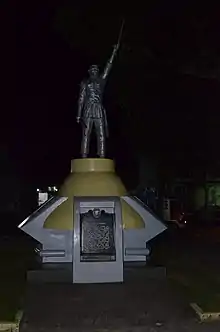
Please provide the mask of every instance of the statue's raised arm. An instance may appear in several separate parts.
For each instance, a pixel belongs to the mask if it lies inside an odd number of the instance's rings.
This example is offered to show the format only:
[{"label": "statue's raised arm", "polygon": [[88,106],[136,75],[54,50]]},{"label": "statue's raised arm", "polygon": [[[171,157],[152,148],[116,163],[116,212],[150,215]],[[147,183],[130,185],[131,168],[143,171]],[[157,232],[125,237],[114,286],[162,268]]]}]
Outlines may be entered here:
[{"label": "statue's raised arm", "polygon": [[115,45],[111,56],[106,65],[104,71],[102,75],[102,78],[105,80],[107,77],[112,67],[113,62],[119,47],[119,45]]},{"label": "statue's raised arm", "polygon": [[112,67],[113,62],[117,52],[120,46],[120,43],[123,30],[124,24],[124,20],[123,20],[120,31],[117,44],[114,47],[112,54],[105,67],[104,71],[102,75],[102,78],[105,80],[107,77]]}]

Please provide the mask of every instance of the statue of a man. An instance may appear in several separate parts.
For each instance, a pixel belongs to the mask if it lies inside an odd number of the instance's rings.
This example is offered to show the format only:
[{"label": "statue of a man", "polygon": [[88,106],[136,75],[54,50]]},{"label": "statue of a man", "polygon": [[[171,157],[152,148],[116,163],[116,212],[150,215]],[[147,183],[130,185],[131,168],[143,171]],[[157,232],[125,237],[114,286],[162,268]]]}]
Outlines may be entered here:
[{"label": "statue of a man", "polygon": [[78,102],[78,106],[77,123],[81,122],[83,127],[83,135],[81,145],[81,156],[84,158],[88,157],[89,149],[91,132],[94,125],[97,139],[97,153],[100,158],[105,158],[105,141],[108,134],[108,126],[105,108],[103,106],[103,94],[105,86],[106,80],[110,71],[111,67],[119,46],[117,43],[114,48],[111,57],[107,63],[103,73],[99,75],[99,69],[97,65],[92,65],[89,70],[89,78],[81,83],[79,98]]}]

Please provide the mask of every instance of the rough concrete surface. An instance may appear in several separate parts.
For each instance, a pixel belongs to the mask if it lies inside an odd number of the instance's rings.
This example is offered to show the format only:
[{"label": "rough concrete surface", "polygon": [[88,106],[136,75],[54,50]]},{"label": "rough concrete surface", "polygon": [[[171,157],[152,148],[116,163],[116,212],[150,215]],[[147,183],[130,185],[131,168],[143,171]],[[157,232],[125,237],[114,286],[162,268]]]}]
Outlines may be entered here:
[{"label": "rough concrete surface", "polygon": [[167,280],[134,280],[123,284],[96,284],[84,285],[54,284],[28,285],[25,304],[25,313],[21,327],[21,332],[50,331],[100,331],[109,330],[113,331],[176,332],[215,332],[220,331],[220,323],[200,323],[186,300],[169,284]]}]

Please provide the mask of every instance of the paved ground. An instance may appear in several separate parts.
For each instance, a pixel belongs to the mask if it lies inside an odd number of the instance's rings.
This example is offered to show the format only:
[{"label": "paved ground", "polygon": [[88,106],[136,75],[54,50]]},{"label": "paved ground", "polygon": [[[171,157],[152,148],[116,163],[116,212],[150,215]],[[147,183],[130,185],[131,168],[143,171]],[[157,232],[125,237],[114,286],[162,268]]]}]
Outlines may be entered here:
[{"label": "paved ground", "polygon": [[[69,284],[28,285],[27,292],[24,305],[25,313],[21,328],[21,332],[52,331],[99,331],[103,330],[149,332],[220,332],[220,322],[212,323],[200,323],[195,314],[189,305],[189,302],[179,290],[169,283],[168,279],[158,280],[151,280],[143,277],[143,270],[139,270],[134,278],[123,284],[67,285]],[[191,265],[196,266],[205,267],[207,271],[213,270],[215,274],[219,275],[219,257],[220,245],[211,248],[211,245],[200,245],[184,237],[181,242],[179,238],[173,242],[170,237],[161,249],[165,256],[164,264],[176,259],[184,262],[179,265],[187,263],[186,267]],[[161,263],[163,255],[160,252],[159,258]]]},{"label": "paved ground", "polygon": [[76,285],[36,285],[28,288],[25,306],[25,314],[21,329],[22,332],[49,331],[59,330],[62,331],[88,331],[108,330],[157,332],[215,332],[220,331],[220,323],[199,323],[195,315],[189,306],[188,302],[181,298],[179,293],[171,287],[166,280],[150,280],[134,282],[135,281],[122,284]]}]

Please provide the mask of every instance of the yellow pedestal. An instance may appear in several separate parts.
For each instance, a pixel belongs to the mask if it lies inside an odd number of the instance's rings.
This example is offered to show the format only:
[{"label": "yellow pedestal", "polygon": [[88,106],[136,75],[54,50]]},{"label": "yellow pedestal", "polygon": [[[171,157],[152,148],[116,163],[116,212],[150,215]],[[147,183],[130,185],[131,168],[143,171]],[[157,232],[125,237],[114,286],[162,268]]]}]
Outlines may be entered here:
[{"label": "yellow pedestal", "polygon": [[[67,201],[63,203],[55,210],[54,210],[46,220],[44,226],[46,228],[52,229],[73,230],[73,208],[74,196],[116,196],[120,197],[126,195],[126,190],[120,178],[116,174],[113,160],[107,159],[100,159],[86,158],[84,159],[80,159],[72,160],[71,165],[71,172],[60,189],[58,195],[61,196],[68,197]],[[140,216],[122,199],[122,211],[123,227],[127,229],[134,228],[144,228],[145,226],[144,222]]]}]

